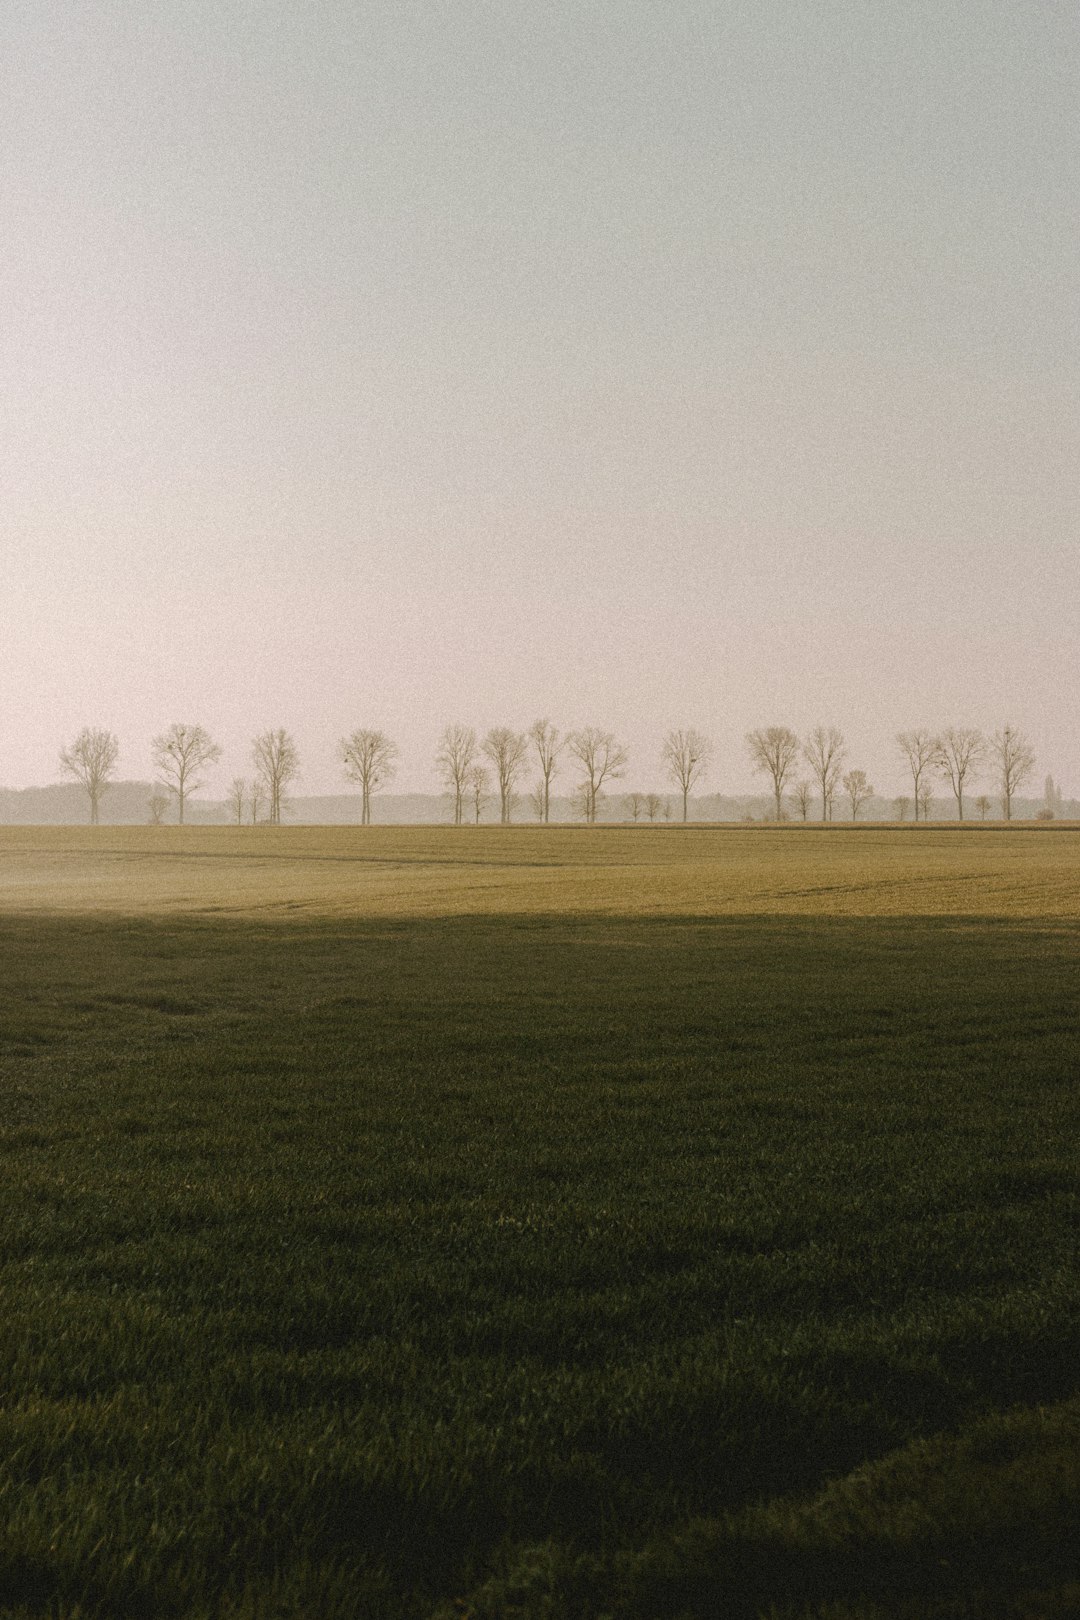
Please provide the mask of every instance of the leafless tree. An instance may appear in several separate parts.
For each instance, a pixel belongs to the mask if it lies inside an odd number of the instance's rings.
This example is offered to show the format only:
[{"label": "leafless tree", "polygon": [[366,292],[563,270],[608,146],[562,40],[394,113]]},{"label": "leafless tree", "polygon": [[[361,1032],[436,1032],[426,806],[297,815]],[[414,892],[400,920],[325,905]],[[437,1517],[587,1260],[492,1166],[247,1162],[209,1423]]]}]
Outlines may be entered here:
[{"label": "leafless tree", "polygon": [[268,820],[273,825],[280,825],[284,796],[288,786],[299,777],[299,759],[295,741],[282,727],[262,733],[253,740],[252,759],[258,776],[264,787],[268,804]]},{"label": "leafless tree", "polygon": [[753,771],[771,776],[773,785],[777,823],[782,820],[782,797],[786,780],[798,754],[799,742],[796,734],[787,727],[774,726],[749,732],[745,738]]},{"label": "leafless tree", "polygon": [[152,739],[151,752],[154,766],[177,801],[179,824],[183,825],[186,797],[203,786],[202,782],[194,780],[196,773],[220,759],[221,750],[202,725],[174,723],[163,733]]},{"label": "leafless tree", "polygon": [[80,783],[88,795],[90,824],[98,825],[100,801],[114,775],[119,752],[119,744],[116,735],[103,728],[83,728],[70,746],[62,749],[59,756],[60,770]]},{"label": "leafless tree", "polygon": [[894,800],[894,806],[896,814],[896,818],[902,822],[906,820],[907,813],[911,802],[907,796],[901,795]]},{"label": "leafless tree", "polygon": [[259,820],[259,816],[265,802],[266,790],[262,780],[257,775],[248,784],[248,791],[251,814],[251,824],[256,825]]},{"label": "leafless tree", "polygon": [[618,744],[612,734],[593,727],[588,727],[570,734],[567,740],[568,749],[581,766],[586,797],[586,820],[591,824],[595,823],[602,786],[605,781],[620,779],[624,774],[628,758],[626,750]]},{"label": "leafless tree", "polygon": [[383,731],[361,727],[339,742],[339,756],[342,762],[346,779],[360,787],[362,803],[361,825],[371,825],[371,797],[382,784],[393,778],[399,753],[396,745]]},{"label": "leafless tree", "polygon": [[545,822],[545,810],[548,802],[546,797],[544,779],[540,778],[528,794],[528,803],[531,810],[539,822]]},{"label": "leafless tree", "polygon": [[808,818],[812,794],[812,787],[810,781],[801,778],[790,792],[789,796],[800,816],[801,820],[805,822]]},{"label": "leafless tree", "polygon": [[672,804],[670,798],[665,796],[663,803],[662,812],[663,818],[667,821],[672,820],[673,815]]},{"label": "leafless tree", "polygon": [[918,728],[896,734],[896,743],[907,764],[912,776],[915,807],[915,820],[919,815],[920,789],[924,773],[935,767],[939,741],[927,728]]},{"label": "leafless tree", "polygon": [[506,727],[498,727],[489,731],[482,744],[482,750],[494,767],[500,798],[500,822],[507,825],[511,820],[515,794],[515,785],[526,767],[527,749],[527,739],[524,734],[516,733]]},{"label": "leafless tree", "polygon": [[823,821],[830,821],[832,804],[840,778],[845,752],[844,738],[837,728],[817,726],[803,746],[803,756],[809,766],[821,792]]},{"label": "leafless tree", "polygon": [[231,782],[227,800],[228,806],[238,826],[242,824],[247,797],[247,785],[244,779],[237,777]]},{"label": "leafless tree", "polygon": [[448,726],[442,736],[436,759],[436,767],[453,800],[453,823],[460,826],[463,819],[463,803],[469,769],[476,760],[477,745],[475,731],[471,728],[458,724]]},{"label": "leafless tree", "polygon": [[924,823],[931,818],[931,812],[933,804],[933,796],[932,783],[928,780],[924,780],[920,787],[919,808]]},{"label": "leafless tree", "polygon": [[976,801],[976,806],[979,811],[981,820],[985,820],[990,807],[990,798],[986,795],[982,793]]},{"label": "leafless tree", "polygon": [[159,788],[155,788],[148,800],[148,808],[150,816],[150,825],[163,825],[164,815],[169,803],[168,793]]},{"label": "leafless tree", "polygon": [[936,740],[933,762],[941,777],[949,782],[957,803],[959,820],[963,820],[963,798],[965,785],[969,777],[977,775],[986,757],[986,742],[981,732],[973,728],[947,728]]},{"label": "leafless tree", "polygon": [[650,822],[655,822],[662,809],[662,801],[659,795],[652,793],[646,794],[645,805],[645,810]]},{"label": "leafless tree", "polygon": [[528,734],[536,749],[541,772],[543,811],[539,819],[546,823],[550,818],[550,786],[552,778],[558,767],[559,758],[567,743],[547,718],[535,721]]},{"label": "leafless tree", "polygon": [[467,775],[466,790],[473,807],[475,824],[479,824],[482,812],[489,796],[489,775],[485,767],[478,763],[471,766]]},{"label": "leafless tree", "polygon": [[856,820],[861,806],[873,793],[873,786],[869,783],[864,771],[860,769],[854,769],[843,776],[843,787],[851,805],[852,821]]},{"label": "leafless tree", "polygon": [[639,821],[645,807],[645,796],[639,792],[632,792],[625,796],[624,803],[631,819],[635,824]]},{"label": "leafless tree", "polygon": [[669,777],[678,787],[682,796],[682,819],[685,824],[688,818],[688,795],[709,764],[712,752],[712,746],[709,740],[699,732],[691,728],[674,730],[668,733],[663,744],[661,758]]},{"label": "leafless tree", "polygon": [[570,815],[575,819],[588,821],[590,817],[591,804],[587,781],[576,783],[569,796]]},{"label": "leafless tree", "polygon": [[1034,769],[1036,756],[1032,747],[1022,732],[1010,724],[1006,724],[994,736],[991,747],[998,768],[1002,808],[1005,820],[1012,820],[1012,800]]}]

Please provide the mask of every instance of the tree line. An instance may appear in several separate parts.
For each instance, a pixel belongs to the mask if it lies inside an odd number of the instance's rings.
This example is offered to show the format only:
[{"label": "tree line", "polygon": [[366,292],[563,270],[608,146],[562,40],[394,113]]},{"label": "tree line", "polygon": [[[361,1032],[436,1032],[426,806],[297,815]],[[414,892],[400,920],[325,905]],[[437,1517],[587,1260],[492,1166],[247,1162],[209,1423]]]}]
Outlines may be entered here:
[{"label": "tree line", "polygon": [[[550,821],[552,781],[569,766],[575,776],[570,800],[575,814],[591,825],[610,786],[624,778],[630,757],[613,733],[591,726],[563,733],[545,717],[523,732],[499,725],[480,737],[474,728],[456,723],[444,729],[435,758],[436,770],[450,801],[453,824],[479,820],[489,802],[498,801],[500,823],[510,823],[526,776],[533,775],[527,798],[531,813],[540,823]],[[934,783],[948,783],[963,821],[966,793],[979,779],[994,778],[1004,819],[1011,820],[1014,799],[1035,768],[1035,752],[1020,729],[1008,723],[990,737],[971,727],[950,727],[938,732],[922,728],[898,733],[894,744],[912,780],[912,797],[895,800],[898,818],[914,803],[914,820],[927,819]],[[852,821],[875,792],[862,767],[849,768],[846,742],[837,727],[818,726],[802,739],[790,727],[775,725],[748,732],[745,741],[751,768],[771,781],[776,820],[808,819],[816,806],[822,821],[833,821],[837,801],[848,803]],[[281,727],[258,734],[251,745],[252,776],[232,780],[227,799],[234,820],[280,824],[288,790],[300,777],[300,755],[293,737]],[[149,802],[151,819],[159,823],[172,802],[182,825],[188,798],[203,786],[202,773],[221,758],[221,749],[201,724],[175,723],[151,741],[151,756],[157,781]],[[337,753],[345,780],[360,788],[362,825],[370,825],[372,796],[394,778],[399,757],[398,745],[382,730],[360,727],[339,742]],[[90,823],[98,823],[101,800],[116,772],[120,744],[114,732],[87,726],[59,755],[62,773],[78,782],[87,794]],[[713,745],[700,731],[691,728],[671,730],[664,739],[659,761],[681,798],[682,821],[688,820],[689,797],[713,761]],[[635,822],[643,812],[655,820],[657,795],[629,794],[625,806]],[[990,801],[984,795],[978,803],[984,817]]]},{"label": "tree line", "polygon": [[[1003,819],[1011,820],[1014,799],[1035,768],[1035,753],[1022,731],[1008,723],[990,737],[972,727],[950,727],[938,733],[922,727],[896,734],[895,746],[912,779],[914,820],[927,819],[934,783],[948,783],[956,802],[958,819],[965,820],[965,793],[976,780],[990,776],[998,788]],[[774,726],[748,733],[746,741],[753,769],[771,778],[775,800],[776,820],[784,819],[783,801],[787,793],[798,816],[808,819],[812,796],[819,795],[822,821],[833,820],[834,804],[841,791],[850,804],[852,820],[857,819],[860,807],[875,792],[862,769],[843,770],[848,757],[843,736],[835,727],[817,726],[803,741],[788,727]],[[896,800],[897,816],[903,820],[910,802],[905,794]],[[800,762],[807,767],[810,775],[791,781]],[[979,804],[984,816],[990,800],[984,798]]]}]

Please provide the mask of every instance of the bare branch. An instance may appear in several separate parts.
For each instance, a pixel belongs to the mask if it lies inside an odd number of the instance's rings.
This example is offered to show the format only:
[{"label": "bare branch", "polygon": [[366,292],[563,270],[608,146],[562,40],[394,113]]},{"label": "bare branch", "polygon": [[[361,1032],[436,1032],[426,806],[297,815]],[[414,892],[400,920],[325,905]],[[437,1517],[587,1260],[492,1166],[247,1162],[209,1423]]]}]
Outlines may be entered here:
[{"label": "bare branch", "polygon": [[436,758],[436,766],[453,799],[453,818],[455,826],[462,823],[462,809],[468,771],[475,761],[477,748],[475,730],[461,725],[450,725],[444,731]]},{"label": "bare branch", "polygon": [[299,760],[296,746],[291,736],[282,728],[265,731],[253,740],[252,760],[267,797],[269,808],[268,820],[274,825],[280,825],[284,793],[287,788],[299,775]]},{"label": "bare branch", "polygon": [[873,786],[869,783],[864,771],[860,769],[854,769],[846,774],[843,778],[843,787],[851,805],[852,821],[856,820],[861,806],[873,793]]},{"label": "bare branch", "polygon": [[188,795],[197,791],[204,784],[193,779],[195,773],[220,759],[221,750],[201,725],[174,723],[167,731],[152,739],[151,750],[154,767],[177,800],[179,824],[183,825],[185,817],[185,802]]},{"label": "bare branch", "polygon": [[958,819],[963,820],[963,793],[968,776],[976,776],[986,757],[987,745],[982,733],[975,728],[947,728],[936,740],[932,763],[942,777],[949,782],[958,806]]},{"label": "bare branch", "polygon": [[511,820],[515,785],[525,768],[527,751],[527,737],[504,727],[498,727],[489,731],[482,745],[482,751],[491,761],[494,767],[500,795],[500,822],[507,825]]},{"label": "bare branch", "polygon": [[686,823],[688,816],[688,796],[691,789],[706,769],[712,754],[711,742],[695,729],[681,730],[668,732],[662,748],[661,759],[669,775],[679,788],[682,795],[682,820]]},{"label": "bare branch", "polygon": [[940,741],[927,728],[917,728],[896,734],[896,743],[912,775],[915,806],[915,820],[919,818],[920,793],[923,775],[929,769],[934,768]]},{"label": "bare branch", "polygon": [[61,750],[59,757],[61,771],[77,780],[88,794],[90,824],[98,824],[100,800],[107,789],[114,774],[119,753],[119,744],[116,735],[103,728],[83,728],[70,746]]},{"label": "bare branch", "polygon": [[534,722],[528,734],[536,749],[541,772],[542,808],[541,820],[546,823],[550,818],[550,786],[552,778],[558,767],[559,758],[566,746],[566,741],[548,719],[544,718]]},{"label": "bare branch", "polygon": [[1012,800],[1034,769],[1036,756],[1032,747],[1022,732],[1010,724],[1006,724],[994,737],[991,745],[998,769],[1003,816],[1007,821],[1012,819]]},{"label": "bare branch", "polygon": [[771,776],[774,790],[776,818],[778,823],[783,819],[782,798],[785,782],[798,755],[799,741],[795,733],[787,727],[774,726],[747,733],[746,743],[754,771]]},{"label": "bare branch", "polygon": [[803,755],[817,782],[822,796],[822,821],[830,821],[832,804],[840,778],[845,752],[844,738],[836,727],[817,726],[803,746]]},{"label": "bare branch", "polygon": [[594,727],[588,727],[570,734],[567,740],[568,750],[578,762],[582,772],[582,789],[584,793],[584,813],[587,823],[594,824],[597,818],[597,809],[604,781],[619,779],[624,775],[628,759],[627,753],[610,732],[604,732]]},{"label": "bare branch", "polygon": [[379,786],[394,776],[398,754],[397,745],[381,730],[360,728],[339,742],[339,755],[343,764],[346,779],[360,786],[362,801],[361,825],[371,825],[371,798]]}]

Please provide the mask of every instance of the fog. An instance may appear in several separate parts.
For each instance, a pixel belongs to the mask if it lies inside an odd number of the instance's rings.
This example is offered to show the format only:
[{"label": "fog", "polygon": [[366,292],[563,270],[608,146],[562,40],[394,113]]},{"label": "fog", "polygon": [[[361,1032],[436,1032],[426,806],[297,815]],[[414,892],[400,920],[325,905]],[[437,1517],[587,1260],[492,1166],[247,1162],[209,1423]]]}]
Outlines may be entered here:
[{"label": "fog", "polygon": [[223,748],[202,796],[222,798],[267,726],[294,734],[305,795],[344,792],[337,742],[358,725],[382,727],[401,749],[395,792],[437,793],[434,757],[446,724],[604,726],[629,749],[628,786],[653,786],[667,729],[698,726],[715,744],[706,791],[759,792],[742,740],[751,727],[837,725],[880,793],[905,790],[893,734],[912,725],[1021,726],[1066,793],[1080,790],[1077,362],[1080,22],[1073,8],[1021,3],[896,7],[629,0],[615,8],[331,1],[309,9],[161,0],[149,9],[41,0],[0,17],[0,168],[9,225],[0,281],[4,498],[0,523],[0,786],[54,782],[59,750],[86,724],[117,733],[122,777],[149,779],[151,739],[173,721],[201,722]]}]

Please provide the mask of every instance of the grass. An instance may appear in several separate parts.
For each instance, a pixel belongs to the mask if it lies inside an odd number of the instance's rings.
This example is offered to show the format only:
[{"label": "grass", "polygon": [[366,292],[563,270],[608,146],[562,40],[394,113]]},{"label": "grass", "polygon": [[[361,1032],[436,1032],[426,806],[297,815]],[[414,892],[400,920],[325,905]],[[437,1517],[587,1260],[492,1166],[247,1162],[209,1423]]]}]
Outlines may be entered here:
[{"label": "grass", "polygon": [[1080,939],[1077,832],[594,830],[262,830],[95,828],[0,832],[0,1167],[0,1612],[17,1616],[334,1617],[744,1617],[1064,1616],[1080,1612],[1080,1283],[1076,1263]]}]

